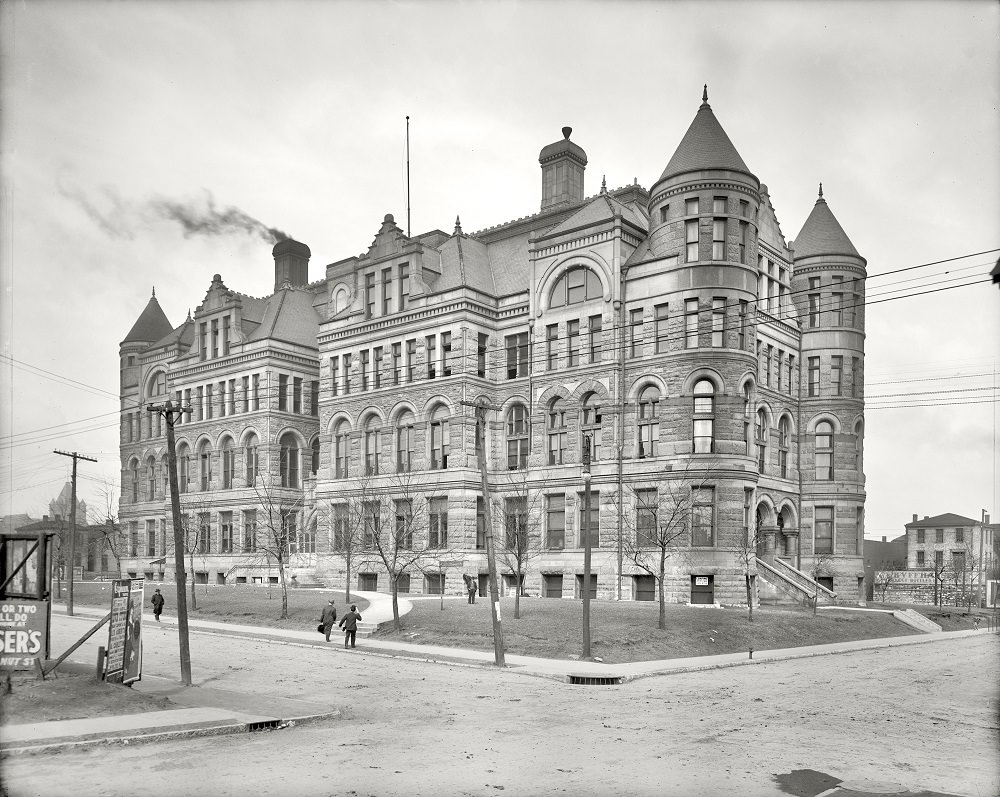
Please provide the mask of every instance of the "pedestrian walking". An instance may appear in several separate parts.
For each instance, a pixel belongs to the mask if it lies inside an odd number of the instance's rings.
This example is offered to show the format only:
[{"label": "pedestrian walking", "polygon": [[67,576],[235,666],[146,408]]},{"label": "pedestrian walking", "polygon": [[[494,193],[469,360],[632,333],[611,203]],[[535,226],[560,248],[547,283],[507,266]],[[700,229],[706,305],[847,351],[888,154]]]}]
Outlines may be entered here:
[{"label": "pedestrian walking", "polygon": [[151,602],[153,606],[153,612],[155,620],[159,623],[164,603],[164,599],[159,588],[156,588],[154,594],[151,599]]},{"label": "pedestrian walking", "polygon": [[332,597],[323,609],[320,622],[322,623],[326,641],[329,642],[332,628],[337,619],[337,612],[334,599]]},{"label": "pedestrian walking", "polygon": [[339,626],[345,630],[345,636],[344,647],[347,648],[349,642],[351,648],[355,648],[357,626],[357,622],[362,620],[362,616],[357,611],[357,606],[352,604],[350,608],[350,612],[343,617],[340,621]]},{"label": "pedestrian walking", "polygon": [[478,587],[475,579],[470,578],[468,586],[468,604],[475,604]]}]

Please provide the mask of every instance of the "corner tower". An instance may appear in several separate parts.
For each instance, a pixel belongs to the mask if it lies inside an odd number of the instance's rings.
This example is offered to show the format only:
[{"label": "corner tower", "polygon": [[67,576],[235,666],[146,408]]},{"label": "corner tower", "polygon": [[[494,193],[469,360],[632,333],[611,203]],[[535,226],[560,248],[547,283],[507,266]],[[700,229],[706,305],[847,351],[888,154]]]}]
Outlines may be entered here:
[{"label": "corner tower", "polygon": [[837,591],[854,588],[854,578],[862,578],[865,488],[863,475],[865,294],[866,260],[860,255],[827,204],[820,183],[818,199],[794,243],[792,290],[801,327],[800,398],[802,449],[802,554],[818,560],[825,557],[844,562],[834,575]]}]

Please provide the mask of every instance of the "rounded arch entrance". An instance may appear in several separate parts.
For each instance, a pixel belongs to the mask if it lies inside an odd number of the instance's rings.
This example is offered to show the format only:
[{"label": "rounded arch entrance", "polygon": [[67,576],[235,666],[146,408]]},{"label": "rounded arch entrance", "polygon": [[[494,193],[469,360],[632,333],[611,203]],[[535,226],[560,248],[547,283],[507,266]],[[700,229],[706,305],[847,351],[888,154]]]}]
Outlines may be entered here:
[{"label": "rounded arch entrance", "polygon": [[762,495],[757,502],[755,518],[757,533],[757,555],[766,559],[780,558],[797,569],[799,562],[798,527],[794,506],[787,498],[776,505],[768,495]]}]

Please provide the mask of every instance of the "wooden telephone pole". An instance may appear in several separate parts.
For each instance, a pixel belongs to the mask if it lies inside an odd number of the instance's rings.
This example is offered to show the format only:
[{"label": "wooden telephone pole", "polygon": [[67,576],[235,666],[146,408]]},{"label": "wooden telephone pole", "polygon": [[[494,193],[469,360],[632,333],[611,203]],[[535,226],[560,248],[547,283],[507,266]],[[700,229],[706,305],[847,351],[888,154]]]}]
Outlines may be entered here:
[{"label": "wooden telephone pole", "polygon": [[478,457],[484,502],[486,543],[489,577],[489,583],[494,644],[496,666],[501,667],[505,666],[503,637],[497,577],[496,559],[492,520],[491,501],[488,482],[487,465],[486,410],[495,408],[482,402],[461,401],[462,404],[475,407],[476,414],[477,436],[479,443]]},{"label": "wooden telephone pole", "polygon": [[77,461],[81,459],[96,463],[97,459],[85,456],[75,452],[66,452],[54,449],[55,454],[71,457],[73,461],[72,470],[70,520],[69,559],[68,594],[67,599],[67,614],[72,617],[74,613],[73,597],[75,558],[76,516],[77,504],[76,498],[77,472]]},{"label": "wooden telephone pole", "polygon": [[174,428],[175,418],[184,413],[191,413],[191,407],[174,407],[172,402],[168,401],[162,405],[147,405],[147,411],[159,413],[166,420],[167,434],[168,474],[171,500],[171,509],[174,532],[175,573],[180,663],[182,684],[189,687],[192,683],[187,608],[185,589],[186,576],[184,566],[184,531],[182,526],[178,484]]}]

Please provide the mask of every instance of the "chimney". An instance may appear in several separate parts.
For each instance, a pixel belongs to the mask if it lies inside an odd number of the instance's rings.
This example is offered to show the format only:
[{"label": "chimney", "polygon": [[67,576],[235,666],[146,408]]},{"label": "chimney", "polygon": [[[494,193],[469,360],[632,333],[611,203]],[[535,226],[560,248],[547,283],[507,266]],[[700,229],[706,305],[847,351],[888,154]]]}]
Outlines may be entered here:
[{"label": "chimney", "polygon": [[915,523],[918,521],[918,516],[917,514],[913,514],[912,517],[912,522]]},{"label": "chimney", "polygon": [[882,536],[882,541],[883,543],[887,542],[887,538],[886,536]]},{"label": "chimney", "polygon": [[308,246],[292,239],[285,239],[274,245],[272,252],[275,263],[275,291],[279,291],[286,282],[293,287],[305,287],[308,283],[308,264],[311,253]]},{"label": "chimney", "polygon": [[562,204],[582,202],[584,195],[584,173],[587,163],[586,153],[580,146],[569,140],[573,128],[562,127],[563,140],[548,145],[541,150],[539,160],[542,169],[543,185],[543,195],[541,203],[541,210]]},{"label": "chimney", "polygon": [[49,518],[48,515],[43,515],[42,521],[44,522],[48,522]]}]

